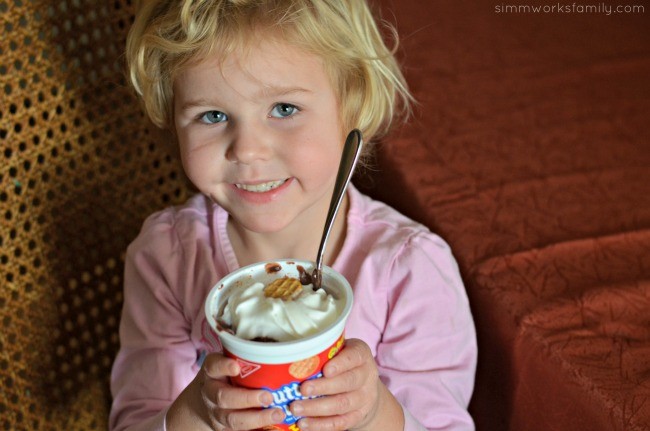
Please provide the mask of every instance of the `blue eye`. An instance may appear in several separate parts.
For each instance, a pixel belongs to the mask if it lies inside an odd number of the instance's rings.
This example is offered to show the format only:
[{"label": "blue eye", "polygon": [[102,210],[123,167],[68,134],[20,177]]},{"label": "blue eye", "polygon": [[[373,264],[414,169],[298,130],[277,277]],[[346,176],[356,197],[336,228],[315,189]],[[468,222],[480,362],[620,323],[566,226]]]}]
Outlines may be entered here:
[{"label": "blue eye", "polygon": [[207,124],[214,124],[226,121],[228,116],[224,113],[220,111],[209,111],[205,113],[200,117],[201,121]]},{"label": "blue eye", "polygon": [[295,106],[290,104],[284,103],[277,103],[273,108],[270,114],[272,117],[279,118],[284,118],[292,116],[296,114],[300,110]]}]

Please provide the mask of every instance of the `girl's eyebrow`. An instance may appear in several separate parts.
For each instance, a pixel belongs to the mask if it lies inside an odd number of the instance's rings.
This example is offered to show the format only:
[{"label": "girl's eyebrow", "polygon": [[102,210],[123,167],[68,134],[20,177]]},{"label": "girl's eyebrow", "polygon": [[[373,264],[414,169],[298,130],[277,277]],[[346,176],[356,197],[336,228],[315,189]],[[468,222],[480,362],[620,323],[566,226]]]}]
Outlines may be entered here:
[{"label": "girl's eyebrow", "polygon": [[189,110],[193,108],[202,107],[212,105],[212,103],[206,99],[201,98],[203,99],[199,99],[191,101],[186,102],[181,106],[181,110],[184,111]]},{"label": "girl's eyebrow", "polygon": [[292,94],[297,93],[312,93],[312,91],[301,87],[294,87],[272,86],[266,86],[255,96],[260,97],[272,97],[283,96]]},{"label": "girl's eyebrow", "polygon": [[[300,87],[290,87],[266,86],[255,95],[254,96],[255,99],[285,96],[298,93],[313,93],[313,91]],[[181,110],[184,111],[199,107],[212,106],[216,104],[214,100],[210,100],[205,98],[201,98],[194,100],[190,100],[186,102],[181,106]]]}]

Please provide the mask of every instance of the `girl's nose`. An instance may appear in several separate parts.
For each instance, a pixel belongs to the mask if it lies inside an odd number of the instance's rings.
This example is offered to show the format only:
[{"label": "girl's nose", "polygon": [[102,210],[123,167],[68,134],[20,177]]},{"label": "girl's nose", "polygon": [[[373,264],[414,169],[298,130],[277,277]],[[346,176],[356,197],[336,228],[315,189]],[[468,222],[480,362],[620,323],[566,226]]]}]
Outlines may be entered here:
[{"label": "girl's nose", "polygon": [[260,129],[250,125],[243,125],[236,127],[232,134],[229,147],[226,154],[227,160],[237,163],[246,164],[252,164],[256,162],[268,160],[271,156],[272,152],[271,139],[271,134],[267,132],[265,133]]}]

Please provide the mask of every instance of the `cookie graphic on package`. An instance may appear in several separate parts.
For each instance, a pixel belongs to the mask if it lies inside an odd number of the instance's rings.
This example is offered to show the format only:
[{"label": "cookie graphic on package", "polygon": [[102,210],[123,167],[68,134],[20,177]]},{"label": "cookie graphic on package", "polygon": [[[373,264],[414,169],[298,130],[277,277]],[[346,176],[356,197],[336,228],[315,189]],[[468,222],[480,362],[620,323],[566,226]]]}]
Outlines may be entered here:
[{"label": "cookie graphic on package", "polygon": [[285,301],[296,298],[302,290],[302,285],[298,279],[286,276],[275,280],[264,288],[264,293],[266,297],[273,298],[280,298]]},{"label": "cookie graphic on package", "polygon": [[318,356],[312,356],[312,357],[292,363],[289,367],[289,374],[294,378],[303,380],[315,374],[317,370],[320,363],[320,360]]}]

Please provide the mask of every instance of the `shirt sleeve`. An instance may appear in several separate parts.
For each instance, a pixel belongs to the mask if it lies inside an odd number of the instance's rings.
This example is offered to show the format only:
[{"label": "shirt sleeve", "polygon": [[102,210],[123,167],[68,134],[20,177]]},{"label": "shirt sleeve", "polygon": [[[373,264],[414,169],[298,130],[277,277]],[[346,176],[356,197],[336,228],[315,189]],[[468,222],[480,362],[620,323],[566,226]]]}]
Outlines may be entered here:
[{"label": "shirt sleeve", "polygon": [[140,234],[127,250],[125,264],[124,287],[124,301],[120,327],[120,348],[112,369],[111,386],[113,401],[109,421],[109,429],[113,431],[130,430],[165,430],[165,413],[172,402],[195,376],[198,370],[196,363],[196,350],[190,339],[190,320],[184,315],[180,292],[182,281],[180,270],[183,264],[183,250],[174,230],[172,220],[173,214],[163,212],[153,216],[146,221]]},{"label": "shirt sleeve", "polygon": [[474,384],[477,355],[476,335],[467,297],[456,263],[446,243],[436,236],[420,232],[409,237],[395,258],[388,276],[388,317],[382,340],[377,348],[377,360],[380,376],[389,389],[405,408],[405,431],[427,430],[474,430],[473,421],[467,410]]}]

